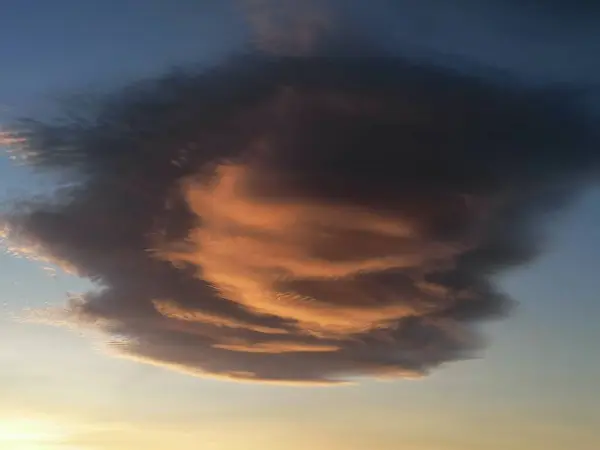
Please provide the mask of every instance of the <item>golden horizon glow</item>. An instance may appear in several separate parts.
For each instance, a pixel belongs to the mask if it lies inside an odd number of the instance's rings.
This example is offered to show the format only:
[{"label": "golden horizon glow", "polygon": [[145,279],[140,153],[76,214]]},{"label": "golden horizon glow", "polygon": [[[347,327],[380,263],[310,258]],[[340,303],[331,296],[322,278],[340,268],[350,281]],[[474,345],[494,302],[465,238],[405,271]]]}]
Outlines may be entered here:
[{"label": "golden horizon glow", "polygon": [[19,448],[38,448],[35,444],[44,445],[58,444],[67,438],[69,434],[66,428],[57,423],[50,420],[37,418],[16,418],[14,419],[0,419],[0,448],[6,448],[5,445],[10,444]]}]

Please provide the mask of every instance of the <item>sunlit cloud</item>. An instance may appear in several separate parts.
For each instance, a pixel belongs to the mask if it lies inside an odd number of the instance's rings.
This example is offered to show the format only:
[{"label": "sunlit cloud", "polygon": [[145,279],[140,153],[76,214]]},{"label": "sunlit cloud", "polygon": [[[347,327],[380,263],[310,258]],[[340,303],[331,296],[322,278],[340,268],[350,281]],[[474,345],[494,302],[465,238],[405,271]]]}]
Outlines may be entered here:
[{"label": "sunlit cloud", "polygon": [[242,381],[332,385],[363,377],[382,379],[421,378],[445,363],[476,357],[482,347],[476,324],[507,314],[513,302],[495,285],[495,274],[531,261],[539,252],[541,223],[546,212],[561,206],[587,182],[597,179],[600,161],[592,118],[569,88],[532,86],[489,71],[469,73],[378,54],[351,57],[321,49],[316,54],[291,57],[256,54],[232,59],[203,73],[177,74],[131,86],[98,103],[95,115],[48,123],[27,120],[16,127],[32,168],[60,175],[63,182],[54,195],[20,202],[3,213],[5,251],[67,270],[94,281],[96,289],[71,300],[64,308],[31,313],[29,319],[85,328],[105,335],[110,354],[194,375]]}]

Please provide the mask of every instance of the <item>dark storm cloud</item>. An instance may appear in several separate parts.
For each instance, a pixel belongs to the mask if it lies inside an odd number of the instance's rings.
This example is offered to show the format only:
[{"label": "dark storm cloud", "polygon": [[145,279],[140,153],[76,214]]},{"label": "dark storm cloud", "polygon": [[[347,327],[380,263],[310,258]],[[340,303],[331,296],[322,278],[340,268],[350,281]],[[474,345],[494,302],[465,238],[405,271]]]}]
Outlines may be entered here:
[{"label": "dark storm cloud", "polygon": [[386,57],[333,57],[317,55],[297,58],[260,56],[241,57],[199,74],[176,74],[130,87],[79,113],[48,124],[26,120],[17,129],[31,164],[43,171],[59,171],[68,182],[51,201],[31,200],[6,215],[10,239],[93,280],[99,288],[70,303],[64,314],[68,319],[100,330],[116,338],[113,348],[116,354],[193,373],[244,380],[307,383],[333,383],[356,377],[418,377],[446,362],[472,357],[481,345],[473,325],[505,314],[512,302],[494,285],[494,274],[527,262],[538,252],[540,220],[596,175],[599,163],[595,127],[578,102],[578,93],[568,89],[524,86],[502,75],[471,75]]}]

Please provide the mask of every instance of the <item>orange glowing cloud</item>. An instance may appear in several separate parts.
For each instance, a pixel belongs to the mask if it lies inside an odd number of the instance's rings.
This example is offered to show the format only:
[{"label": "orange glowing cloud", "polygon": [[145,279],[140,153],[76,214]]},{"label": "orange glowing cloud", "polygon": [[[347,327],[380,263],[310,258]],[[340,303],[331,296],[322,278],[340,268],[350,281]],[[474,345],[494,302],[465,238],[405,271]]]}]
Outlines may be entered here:
[{"label": "orange glowing cloud", "polygon": [[[187,240],[189,251],[161,253],[162,257],[176,263],[192,263],[200,269],[199,276],[216,288],[221,295],[256,314],[271,315],[293,321],[298,328],[308,333],[351,334],[392,326],[398,319],[435,312],[435,294],[444,295],[443,290],[414,293],[419,298],[411,298],[404,292],[357,281],[361,274],[375,273],[392,270],[412,270],[441,262],[456,255],[460,247],[423,239],[417,230],[400,217],[358,207],[321,204],[308,200],[289,203],[265,202],[250,197],[245,190],[247,168],[236,166],[220,166],[211,184],[193,183],[186,185],[186,196],[193,212],[202,218],[202,227],[192,230]],[[306,295],[284,287],[303,281],[322,283],[323,297]],[[334,259],[313,254],[314,249],[334,246],[340,255],[346,250],[346,256]],[[345,239],[349,233],[361,233],[361,243],[355,243]]]},{"label": "orange glowing cloud", "polygon": [[504,315],[513,302],[494,284],[495,273],[527,262],[537,254],[537,227],[547,210],[560,206],[586,180],[596,179],[600,162],[587,111],[562,91],[529,86],[500,77],[472,75],[390,56],[356,57],[323,54],[298,57],[252,56],[229,61],[202,74],[172,75],[111,96],[93,119],[45,124],[29,120],[19,128],[30,164],[39,169],[59,172],[71,182],[59,190],[54,200],[36,200],[3,215],[6,244],[17,253],[59,262],[98,285],[60,311],[50,311],[50,320],[78,324],[108,337],[111,354],[196,375],[243,381],[306,384],[340,384],[362,377],[391,379],[421,377],[445,363],[473,357],[482,346],[475,323]]}]

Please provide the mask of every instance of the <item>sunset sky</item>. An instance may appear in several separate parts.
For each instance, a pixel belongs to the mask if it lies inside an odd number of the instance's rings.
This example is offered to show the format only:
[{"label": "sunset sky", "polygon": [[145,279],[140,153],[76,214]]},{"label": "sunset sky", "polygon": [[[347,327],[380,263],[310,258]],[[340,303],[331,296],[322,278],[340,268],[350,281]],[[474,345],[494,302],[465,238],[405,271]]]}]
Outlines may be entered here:
[{"label": "sunset sky", "polygon": [[[600,410],[597,385],[600,378],[600,300],[600,252],[600,188],[588,187],[570,206],[551,215],[536,232],[545,234],[542,254],[532,262],[508,270],[496,278],[501,288],[519,303],[510,317],[477,324],[488,344],[477,358],[444,363],[422,378],[377,380],[367,375],[355,384],[336,386],[294,386],[196,376],[157,364],[148,364],[107,351],[100,332],[19,321],[28,310],[64,306],[69,293],[83,293],[96,288],[90,280],[62,272],[61,268],[0,252],[0,450],[127,450],[131,449],[216,450],[529,450],[600,449]],[[5,129],[16,116],[47,116],[60,96],[89,90],[110,91],[142,78],[160,75],[174,66],[205,68],[238,49],[250,38],[241,2],[134,0],[79,1],[5,0],[0,8],[0,128]],[[421,55],[443,64],[468,61],[504,70],[522,80],[587,85],[600,79],[598,8],[548,2],[545,7],[520,7],[520,2],[497,0],[488,2],[396,1],[363,2],[355,0],[346,3],[346,14],[360,25],[361,33],[388,51]],[[7,155],[0,158],[0,191],[3,208],[16,199],[49,192],[56,180],[13,162]],[[283,373],[282,379],[329,380],[327,354],[317,368],[299,362],[294,374]],[[254,213],[264,206],[239,200]],[[600,111],[597,98],[589,97],[590,110]],[[219,210],[207,219],[222,220]],[[271,365],[261,375],[271,379]],[[424,360],[424,370],[437,362]],[[216,280],[222,275],[216,267],[213,272]]]}]

